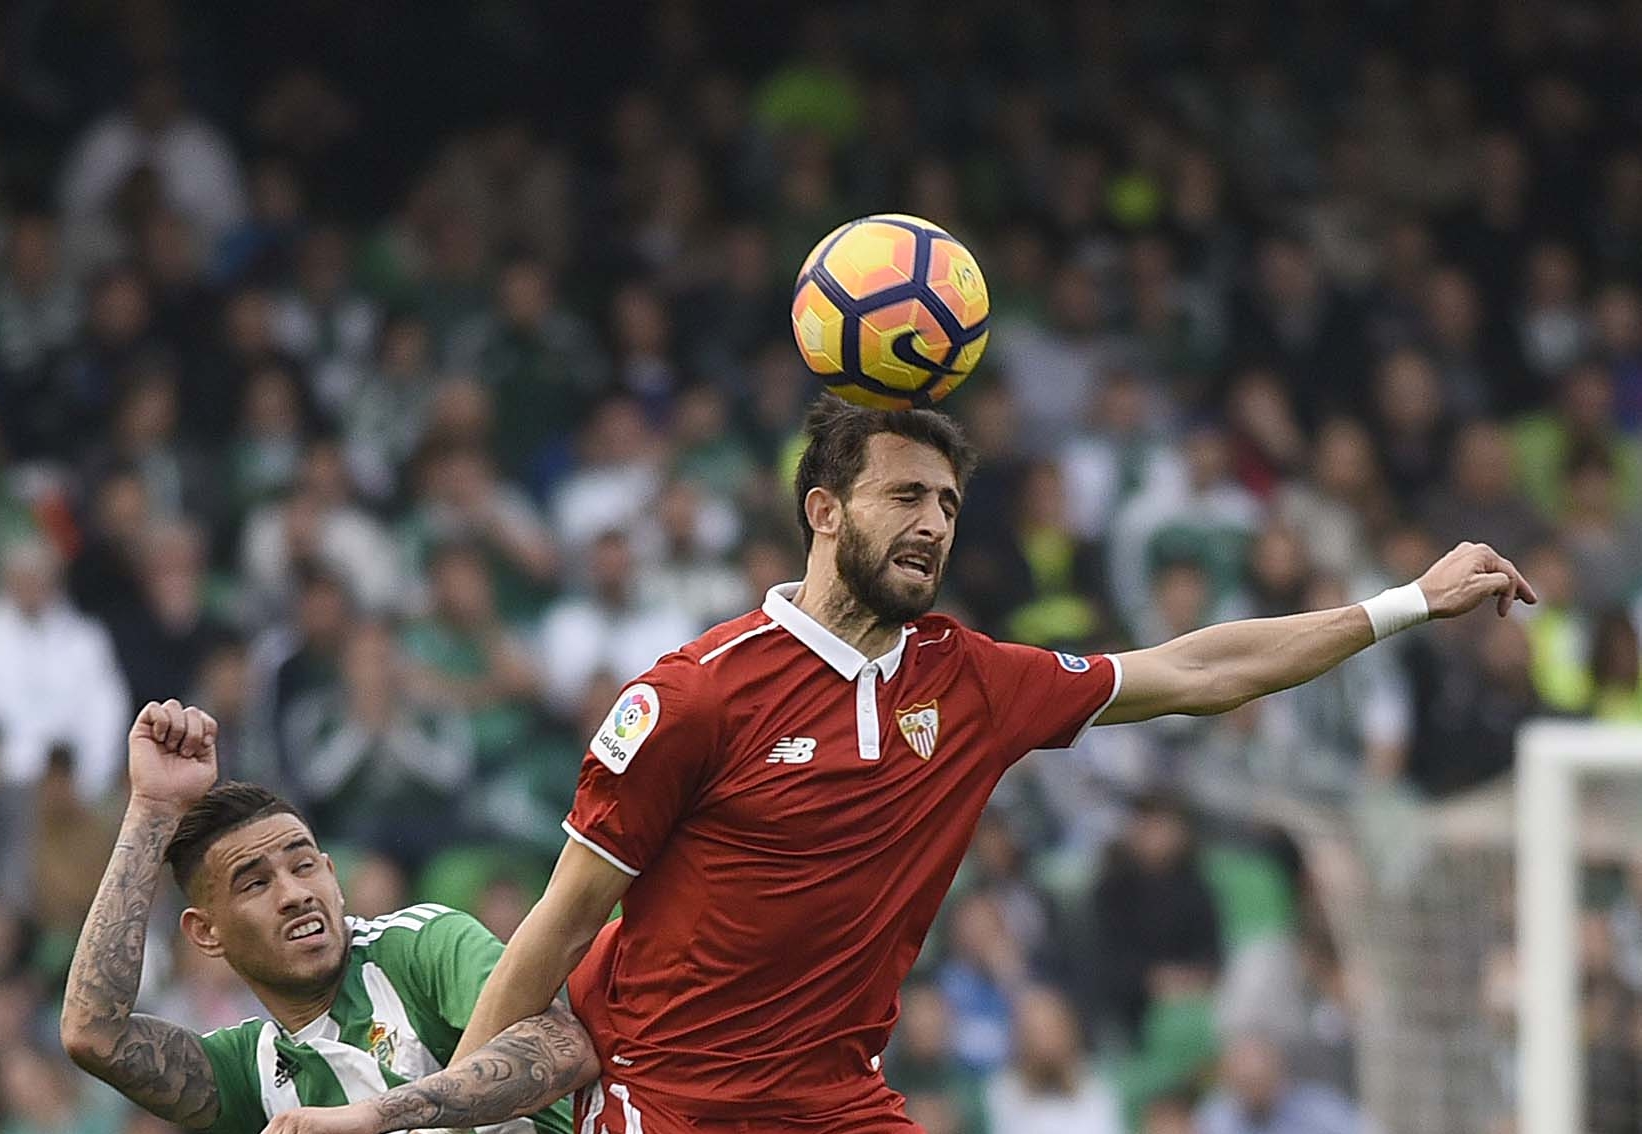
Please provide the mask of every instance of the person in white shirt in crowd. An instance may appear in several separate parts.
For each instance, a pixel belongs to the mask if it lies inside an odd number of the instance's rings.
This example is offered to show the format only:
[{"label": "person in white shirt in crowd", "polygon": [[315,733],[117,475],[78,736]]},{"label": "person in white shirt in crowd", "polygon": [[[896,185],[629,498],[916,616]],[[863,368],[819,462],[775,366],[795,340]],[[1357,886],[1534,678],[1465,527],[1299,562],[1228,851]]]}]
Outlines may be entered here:
[{"label": "person in white shirt in crowd", "polygon": [[1227,438],[1221,426],[1205,419],[1194,425],[1182,444],[1187,476],[1183,482],[1154,480],[1148,491],[1133,497],[1119,511],[1113,523],[1109,546],[1111,591],[1119,616],[1134,634],[1147,621],[1152,575],[1160,557],[1194,559],[1205,570],[1210,589],[1210,622],[1244,616],[1245,610],[1236,591],[1243,573],[1248,545],[1260,524],[1263,510],[1260,501],[1232,476]]},{"label": "person in white shirt in crowd", "polygon": [[273,338],[279,349],[300,360],[313,374],[314,393],[326,410],[339,413],[358,384],[357,367],[367,362],[377,341],[380,318],[376,303],[351,286],[349,237],[342,227],[327,224],[315,227],[303,237],[297,251],[294,278],[289,286],[275,297],[270,321]]},{"label": "person in white shirt in crowd", "polygon": [[627,681],[648,669],[656,660],[693,638],[705,626],[678,607],[652,600],[640,589],[629,537],[621,529],[609,528],[597,537],[587,555],[589,573],[583,593],[555,602],[543,615],[538,636],[538,657],[545,676],[546,696],[553,709],[571,717],[580,706],[587,686],[596,674],[606,670]]},{"label": "person in white shirt in crowd", "polygon": [[1187,479],[1183,462],[1162,427],[1162,416],[1145,381],[1134,371],[1120,370],[1111,374],[1097,401],[1091,429],[1070,439],[1060,452],[1059,462],[1066,488],[1068,518],[1078,536],[1092,540],[1103,538],[1116,514],[1136,495],[1182,493]]},{"label": "person in white shirt in crowd", "polygon": [[105,627],[77,611],[63,595],[60,558],[47,542],[32,539],[17,542],[5,552],[3,590],[0,594],[0,735],[3,739],[0,782],[14,785],[31,783],[43,768],[46,755],[55,744],[68,743],[76,754],[76,787],[84,800],[95,803],[111,788],[120,762],[120,747],[129,710],[127,688]]},{"label": "person in white shirt in crowd", "polygon": [[1012,1065],[994,1075],[986,1088],[991,1129],[1012,1134],[1052,1134],[1075,1130],[1082,1134],[1123,1134],[1125,1127],[1117,1092],[1088,1066],[1079,1036],[1077,1015],[1065,997],[1051,988],[1036,986],[1015,998]]},{"label": "person in white shirt in crowd", "polygon": [[658,521],[653,530],[655,546],[640,574],[640,592],[653,600],[682,611],[703,627],[727,620],[752,602],[753,592],[747,587],[744,575],[729,562],[729,553],[739,535],[739,518],[732,506],[706,495],[695,482],[676,479],[665,488],[658,504]]},{"label": "person in white shirt in crowd", "polygon": [[621,394],[607,399],[598,407],[581,435],[581,456],[576,470],[558,487],[551,502],[552,527],[569,553],[584,551],[600,534],[613,527],[631,531],[651,516],[663,484],[663,468],[667,455],[665,441],[648,425],[639,401]]},{"label": "person in white shirt in crowd", "polygon": [[[113,110],[91,124],[66,158],[59,192],[68,232],[111,235],[115,228],[111,215],[129,178],[143,169],[152,171],[164,202],[188,218],[207,248],[247,215],[247,195],[240,163],[225,135],[187,107],[180,76],[161,66],[138,77],[129,104]],[[99,249],[81,250],[96,259]]]},{"label": "person in white shirt in crowd", "polygon": [[61,562],[55,550],[43,540],[31,538],[16,541],[3,553],[3,587],[0,591],[0,891],[12,894],[26,893],[30,838],[29,799],[55,746],[66,746],[74,755],[75,787],[84,803],[98,803],[111,788],[120,764],[124,720],[129,714],[129,694],[107,629],[72,606],[63,591]]},{"label": "person in white shirt in crowd", "polygon": [[1109,369],[1117,362],[1121,353],[1102,329],[1105,314],[1094,267],[1071,259],[1057,269],[1050,289],[1048,326],[1032,322],[1013,323],[1000,330],[994,341],[1002,378],[1020,409],[1025,434],[1052,448],[1067,440],[1080,423],[1088,421]]},{"label": "person in white shirt in crowd", "polygon": [[361,608],[370,611],[395,610],[401,598],[400,557],[396,545],[382,524],[356,503],[341,444],[329,439],[312,442],[305,455],[296,487],[285,498],[254,510],[247,519],[240,549],[248,618],[255,626],[280,618],[297,595],[297,566],[315,562],[343,577]]}]

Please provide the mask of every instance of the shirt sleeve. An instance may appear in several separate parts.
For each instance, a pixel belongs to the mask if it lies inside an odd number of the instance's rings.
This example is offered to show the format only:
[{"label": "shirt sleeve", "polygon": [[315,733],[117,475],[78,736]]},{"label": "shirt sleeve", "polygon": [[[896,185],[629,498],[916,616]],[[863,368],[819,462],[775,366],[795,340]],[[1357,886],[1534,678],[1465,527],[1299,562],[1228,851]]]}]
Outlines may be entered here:
[{"label": "shirt sleeve", "polygon": [[591,742],[583,761],[572,811],[564,825],[569,836],[632,877],[641,873],[663,847],[696,798],[719,746],[717,709],[701,687],[697,663],[682,655],[671,655],[622,691]]},{"label": "shirt sleeve", "polygon": [[218,1118],[208,1129],[211,1134],[259,1134],[269,1121],[263,1109],[256,1068],[256,1046],[263,1027],[263,1021],[251,1020],[237,1026],[217,1029],[200,1037],[200,1043],[212,1068],[219,1102]]},{"label": "shirt sleeve", "polygon": [[481,991],[503,952],[503,943],[477,919],[461,911],[452,910],[436,916],[412,936],[416,976],[432,1007],[442,1021],[459,1034],[466,1029]]},{"label": "shirt sleeve", "polygon": [[1117,697],[1122,681],[1121,664],[1113,655],[1082,656],[1010,643],[999,643],[979,634],[972,634],[970,646],[986,690],[998,737],[1003,738],[1010,763],[1034,749],[1070,747]]}]

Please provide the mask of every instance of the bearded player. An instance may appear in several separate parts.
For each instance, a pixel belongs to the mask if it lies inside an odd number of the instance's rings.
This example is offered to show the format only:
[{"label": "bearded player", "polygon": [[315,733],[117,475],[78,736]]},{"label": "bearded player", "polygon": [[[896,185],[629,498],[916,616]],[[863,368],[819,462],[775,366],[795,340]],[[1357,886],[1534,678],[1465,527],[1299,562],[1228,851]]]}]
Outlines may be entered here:
[{"label": "bearded player", "polygon": [[[1418,579],[1357,606],[1211,627],[1150,649],[1088,658],[995,642],[932,610],[974,457],[954,424],[936,411],[874,412],[828,398],[812,413],[795,487],[808,556],[803,582],[773,588],[760,609],[709,631],[628,685],[589,746],[567,830],[572,837],[543,896],[509,944],[476,1006],[459,1055],[549,1004],[568,976],[573,1008],[590,1033],[605,1071],[579,1101],[583,1130],[601,1134],[908,1134],[918,1129],[878,1070],[898,1009],[898,996],[994,784],[1027,751],[1069,745],[1091,724],[1138,721],[1169,713],[1212,714],[1311,679],[1391,633],[1431,617],[1453,617],[1493,598],[1502,616],[1514,600],[1536,598],[1514,566],[1485,546],[1461,544]],[[604,929],[618,899],[625,916]]]},{"label": "bearded player", "polygon": [[[499,1129],[512,1134],[570,1131],[568,1094],[598,1074],[586,1035],[562,1005],[546,1005],[459,1065],[444,1070],[483,984],[503,947],[475,918],[439,905],[418,905],[372,921],[343,917],[343,897],[330,861],[293,807],[254,784],[216,785],[215,720],[200,710],[171,701],[144,707],[128,736],[131,796],[121,833],[74,955],[60,1027],[65,1048],[75,1061],[159,1117],[193,1129],[255,1134],[273,1117],[308,1104],[336,1106],[364,1128],[466,1127],[534,1114]],[[222,957],[247,982],[271,1016],[200,1036],[176,1024],[133,1012],[142,966],[144,937],[163,859],[191,902],[182,916],[182,934],[206,955]],[[409,1080],[416,1086],[383,1103],[386,1091]]]}]

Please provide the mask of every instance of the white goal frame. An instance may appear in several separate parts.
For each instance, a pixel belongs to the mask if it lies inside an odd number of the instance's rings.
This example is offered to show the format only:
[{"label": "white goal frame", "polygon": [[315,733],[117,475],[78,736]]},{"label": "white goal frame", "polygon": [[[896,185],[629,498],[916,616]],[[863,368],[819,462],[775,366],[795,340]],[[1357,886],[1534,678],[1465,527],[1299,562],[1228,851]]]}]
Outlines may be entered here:
[{"label": "white goal frame", "polygon": [[1642,727],[1540,719],[1523,725],[1516,737],[1516,800],[1518,991],[1518,1098],[1519,1134],[1575,1134],[1584,1129],[1584,1055],[1580,1035],[1578,954],[1579,852],[1579,779],[1586,774],[1607,771],[1642,771]]}]

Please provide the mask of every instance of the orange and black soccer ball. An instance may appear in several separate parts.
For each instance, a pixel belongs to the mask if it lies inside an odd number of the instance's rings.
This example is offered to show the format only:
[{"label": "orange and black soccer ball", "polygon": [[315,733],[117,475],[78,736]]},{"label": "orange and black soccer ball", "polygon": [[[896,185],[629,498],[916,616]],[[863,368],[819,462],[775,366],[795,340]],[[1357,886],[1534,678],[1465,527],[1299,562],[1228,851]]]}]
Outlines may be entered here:
[{"label": "orange and black soccer ball", "polygon": [[798,347],[808,367],[835,393],[855,403],[883,410],[931,405],[953,391],[973,370],[987,346],[990,296],[974,255],[946,231],[921,218],[900,214],[876,214],[847,223],[832,231],[811,251],[798,274],[792,308],[792,324]]}]

